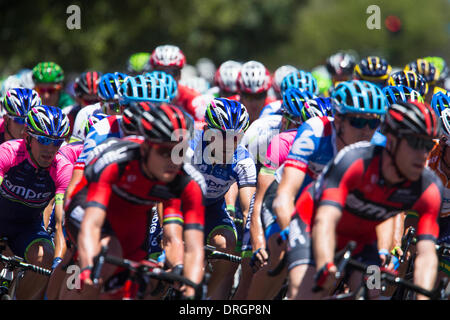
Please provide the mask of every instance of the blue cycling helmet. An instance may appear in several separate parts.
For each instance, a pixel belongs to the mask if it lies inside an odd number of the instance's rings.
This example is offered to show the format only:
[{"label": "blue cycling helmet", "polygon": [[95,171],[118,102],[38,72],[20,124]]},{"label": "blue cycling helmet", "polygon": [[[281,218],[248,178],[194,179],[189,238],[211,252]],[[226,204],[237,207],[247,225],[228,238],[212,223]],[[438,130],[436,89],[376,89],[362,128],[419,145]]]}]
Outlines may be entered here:
[{"label": "blue cycling helmet", "polygon": [[170,101],[174,99],[177,96],[178,92],[178,85],[176,81],[173,77],[172,75],[163,71],[153,71],[144,75],[148,77],[153,77],[158,79],[164,83],[166,83],[165,84],[167,88]]},{"label": "blue cycling helmet", "polygon": [[296,87],[292,87],[284,91],[282,97],[283,101],[282,108],[281,106],[282,111],[294,117],[302,117],[302,110],[306,101],[316,98],[311,92],[307,91],[302,91]]},{"label": "blue cycling helmet", "polygon": [[319,110],[325,116],[333,116],[333,111],[335,107],[335,103],[332,98],[328,97],[319,97],[306,101],[305,105],[309,106],[310,107],[314,107]]},{"label": "blue cycling helmet", "polygon": [[281,83],[280,88],[281,92],[283,92],[289,88],[294,87],[298,88],[301,90],[305,90],[317,95],[319,91],[319,89],[317,81],[310,72],[308,72],[301,70],[293,72],[284,77]]},{"label": "blue cycling helmet", "polygon": [[41,99],[39,95],[36,91],[31,89],[17,88],[13,88],[6,91],[3,101],[3,107],[9,115],[17,117],[21,117],[25,118],[30,108],[36,106],[41,105]]},{"label": "blue cycling helmet", "polygon": [[214,98],[208,105],[206,109],[205,116],[205,121],[209,128],[218,129],[222,131],[230,130],[240,132],[244,131],[248,128],[249,124],[249,115],[244,105],[234,100],[230,100],[225,98]]},{"label": "blue cycling helmet", "polygon": [[340,82],[336,87],[332,94],[332,98],[336,100],[335,112],[342,114],[349,113],[368,113],[380,115],[384,115],[386,112],[386,99],[381,89],[377,86],[367,81],[359,80],[351,80],[353,81]]},{"label": "blue cycling helmet", "polygon": [[382,89],[384,94],[385,94],[387,106],[391,105],[398,102],[405,102],[409,100],[414,101],[418,101],[423,103],[423,98],[420,93],[406,86],[400,85],[395,86],[387,86]]},{"label": "blue cycling helmet", "polygon": [[100,78],[98,91],[99,95],[102,100],[119,100],[119,89],[120,87],[128,76],[122,73],[117,72],[115,73],[106,73]]},{"label": "blue cycling helmet", "polygon": [[67,115],[63,113],[61,109],[55,107],[43,105],[39,105],[30,109],[27,115],[26,121],[27,131],[33,134],[41,135],[49,137],[55,139],[59,139],[67,137],[70,128],[69,121]]},{"label": "blue cycling helmet", "polygon": [[120,98],[124,103],[133,102],[157,102],[161,103],[164,102],[168,103],[170,100],[167,89],[164,83],[156,78],[152,77],[148,77],[140,75],[135,77],[128,77],[125,81],[120,88]]},{"label": "blue cycling helmet", "polygon": [[441,116],[443,110],[450,107],[450,97],[449,95],[442,92],[438,92],[432,96],[431,105],[432,106],[437,115]]}]

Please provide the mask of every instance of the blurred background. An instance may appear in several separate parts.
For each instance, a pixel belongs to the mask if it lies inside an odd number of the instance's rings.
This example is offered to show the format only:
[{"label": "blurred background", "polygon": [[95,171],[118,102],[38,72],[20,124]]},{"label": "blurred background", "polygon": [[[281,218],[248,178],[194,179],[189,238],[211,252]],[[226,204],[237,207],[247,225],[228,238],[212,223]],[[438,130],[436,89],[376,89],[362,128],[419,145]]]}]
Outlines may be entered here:
[{"label": "blurred background", "polygon": [[[272,72],[281,65],[288,64],[308,70],[323,64],[328,56],[339,50],[352,50],[361,58],[368,55],[378,55],[386,59],[393,66],[402,68],[409,62],[422,56],[440,56],[450,62],[450,0],[413,1],[409,0],[382,1],[368,0],[202,0],[52,1],[37,0],[32,1],[0,1],[1,22],[0,39],[0,76],[3,78],[24,68],[31,68],[41,61],[53,61],[61,65],[67,75],[93,69],[105,72],[126,70],[127,57],[136,52],[152,52],[157,45],[172,44],[179,46],[185,54],[189,65],[194,65],[202,56],[211,59],[215,66],[228,59],[240,61],[257,60],[265,64]],[[70,15],[65,12],[70,5],[78,5],[81,10],[81,30],[69,30],[65,24]],[[366,11],[370,5],[379,5],[381,29],[368,30],[366,23],[370,16]]]}]

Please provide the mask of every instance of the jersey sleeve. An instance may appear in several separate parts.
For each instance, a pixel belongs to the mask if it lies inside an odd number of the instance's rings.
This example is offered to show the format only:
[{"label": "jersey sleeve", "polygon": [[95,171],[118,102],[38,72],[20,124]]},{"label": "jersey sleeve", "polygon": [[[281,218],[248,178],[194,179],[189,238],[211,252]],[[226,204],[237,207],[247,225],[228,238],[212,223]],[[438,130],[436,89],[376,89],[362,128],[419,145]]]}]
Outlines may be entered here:
[{"label": "jersey sleeve", "polygon": [[203,195],[200,186],[192,179],[185,187],[181,194],[180,198],[169,199],[163,202],[164,211],[163,214],[163,224],[175,223],[178,224],[183,225],[185,231],[191,229],[203,230],[205,218],[204,214]]},{"label": "jersey sleeve", "polygon": [[[70,162],[69,160],[65,159],[63,160],[62,160],[60,165],[58,165],[58,169],[56,173],[56,178],[55,182],[56,188],[55,194],[64,194],[68,186],[71,179],[73,170],[73,166]],[[60,155],[60,157],[65,157],[61,155]]]},{"label": "jersey sleeve", "polygon": [[436,177],[436,182],[431,184],[427,187],[413,207],[413,211],[417,212],[419,216],[417,235],[417,240],[431,240],[435,242],[439,234],[439,228],[438,219],[441,208],[443,189],[441,182]]},{"label": "jersey sleeve", "polygon": [[86,137],[85,141],[84,142],[83,149],[75,164],[75,169],[84,169],[84,168],[88,162],[89,157],[89,153],[97,146],[98,133],[95,127],[96,126],[93,126]]},{"label": "jersey sleeve", "polygon": [[237,157],[238,159],[236,163],[233,167],[233,174],[238,184],[238,188],[247,187],[252,187],[256,186],[256,182],[257,176],[256,167],[255,163],[248,152],[243,147],[242,149],[238,148],[237,153]]},{"label": "jersey sleeve", "polygon": [[86,173],[86,179],[89,183],[88,191],[86,201],[86,207],[98,207],[106,210],[108,205],[112,190],[112,184],[118,179],[119,175],[119,166],[115,163],[113,163],[108,165],[99,172],[94,169]]},{"label": "jersey sleeve", "polygon": [[289,153],[291,145],[287,140],[283,138],[281,134],[274,137],[271,141],[267,150],[266,155],[266,161],[264,165],[269,169],[276,170],[280,165],[284,163]]},{"label": "jersey sleeve", "polygon": [[3,179],[5,175],[12,166],[14,163],[16,156],[13,148],[10,142],[6,142],[0,145],[0,177]]},{"label": "jersey sleeve", "polygon": [[308,165],[309,161],[314,154],[316,150],[318,150],[322,133],[323,130],[314,130],[311,126],[307,121],[301,125],[298,129],[297,134],[291,147],[289,153],[285,162],[285,167],[293,167],[301,171],[306,172]]}]

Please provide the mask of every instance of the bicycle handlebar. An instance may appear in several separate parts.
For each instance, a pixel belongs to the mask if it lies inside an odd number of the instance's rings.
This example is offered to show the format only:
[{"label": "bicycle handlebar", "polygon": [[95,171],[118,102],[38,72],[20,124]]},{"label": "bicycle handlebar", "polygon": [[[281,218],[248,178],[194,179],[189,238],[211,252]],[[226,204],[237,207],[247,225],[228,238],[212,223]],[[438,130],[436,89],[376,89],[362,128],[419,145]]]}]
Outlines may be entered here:
[{"label": "bicycle handlebar", "polygon": [[5,256],[2,254],[0,254],[0,261],[1,261],[15,268],[21,268],[24,270],[29,270],[42,275],[46,276],[50,276],[52,272],[52,271],[35,265],[26,263],[22,261],[22,259],[16,256],[10,257]]},{"label": "bicycle handlebar", "polygon": [[225,260],[236,263],[241,263],[242,259],[240,256],[238,256],[219,251],[217,251],[215,247],[210,245],[205,245],[204,249],[207,254],[207,258],[210,259],[220,259]]}]

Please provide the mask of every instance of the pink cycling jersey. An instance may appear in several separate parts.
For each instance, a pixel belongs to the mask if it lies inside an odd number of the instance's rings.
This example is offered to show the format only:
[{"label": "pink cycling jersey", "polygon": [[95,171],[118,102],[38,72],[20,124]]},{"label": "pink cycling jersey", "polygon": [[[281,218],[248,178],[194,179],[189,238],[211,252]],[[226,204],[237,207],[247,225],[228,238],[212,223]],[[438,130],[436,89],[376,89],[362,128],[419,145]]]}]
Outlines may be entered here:
[{"label": "pink cycling jersey", "polygon": [[75,164],[77,160],[83,149],[83,142],[81,141],[78,141],[65,145],[60,148],[58,152],[68,159],[73,165]]},{"label": "pink cycling jersey", "polygon": [[267,149],[265,167],[274,170],[278,169],[285,161],[289,154],[290,149],[294,141],[295,137],[297,133],[297,129],[285,131],[273,137]]}]

